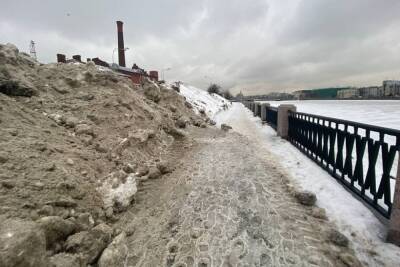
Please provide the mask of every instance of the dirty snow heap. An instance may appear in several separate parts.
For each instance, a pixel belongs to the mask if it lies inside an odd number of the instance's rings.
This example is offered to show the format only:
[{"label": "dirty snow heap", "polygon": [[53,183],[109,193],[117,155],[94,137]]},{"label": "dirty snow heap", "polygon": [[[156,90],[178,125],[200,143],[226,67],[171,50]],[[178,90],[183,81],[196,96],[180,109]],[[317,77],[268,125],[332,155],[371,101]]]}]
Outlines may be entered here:
[{"label": "dirty snow heap", "polygon": [[[207,107],[207,101],[216,101],[217,97],[211,96],[202,102],[187,102],[183,96],[163,85],[147,80],[141,85],[133,85],[129,79],[107,69],[100,68],[92,63],[50,64],[41,64],[10,44],[0,46],[0,253],[0,266],[106,266],[110,260],[108,256],[113,251],[109,244],[119,244],[125,235],[113,230],[112,226],[123,212],[135,201],[135,195],[144,180],[162,178],[175,165],[167,156],[173,144],[186,139],[188,127],[208,127],[209,118],[196,107],[202,107],[210,114],[216,111]],[[107,252],[102,258],[103,249]],[[198,114],[193,111],[192,104]],[[187,91],[184,85],[183,92]]]}]

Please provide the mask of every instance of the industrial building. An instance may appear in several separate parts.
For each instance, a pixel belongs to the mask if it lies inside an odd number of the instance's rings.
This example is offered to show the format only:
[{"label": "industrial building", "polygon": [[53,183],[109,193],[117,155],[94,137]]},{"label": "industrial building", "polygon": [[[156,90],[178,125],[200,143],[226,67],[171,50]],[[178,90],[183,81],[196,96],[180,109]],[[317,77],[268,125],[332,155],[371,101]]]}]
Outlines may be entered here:
[{"label": "industrial building", "polygon": [[339,92],[348,88],[339,88],[334,87],[336,88],[323,88],[307,90],[301,90],[293,92],[293,96],[294,95],[296,99],[304,100],[309,99],[334,99],[338,97]]},{"label": "industrial building", "polygon": [[[125,60],[125,52],[123,32],[123,21],[116,21],[117,25],[118,53],[118,64],[111,64],[104,61],[97,57],[91,59],[87,57],[87,62],[92,61],[97,65],[109,68],[121,74],[130,78],[134,84],[138,84],[142,83],[145,78],[149,78],[154,81],[158,81],[159,78],[158,71],[153,70],[148,72],[134,64],[133,64],[132,68],[127,68]],[[76,55],[72,56],[72,59],[66,59],[66,56],[63,54],[57,54],[57,63],[63,63],[76,62],[83,63],[80,55]]]}]

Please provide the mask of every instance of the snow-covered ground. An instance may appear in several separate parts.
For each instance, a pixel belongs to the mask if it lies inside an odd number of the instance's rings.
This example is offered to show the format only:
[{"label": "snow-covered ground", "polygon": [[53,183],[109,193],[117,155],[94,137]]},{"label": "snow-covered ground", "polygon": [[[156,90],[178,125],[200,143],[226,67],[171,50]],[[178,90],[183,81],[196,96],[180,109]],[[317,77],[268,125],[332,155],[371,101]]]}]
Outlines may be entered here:
[{"label": "snow-covered ground", "polygon": [[206,114],[212,119],[217,113],[225,109],[231,105],[230,101],[229,101],[222,97],[216,94],[210,94],[206,91],[192,86],[180,83],[180,93],[185,97],[188,102],[192,104],[196,113],[200,113],[200,110],[205,110]]},{"label": "snow-covered ground", "polygon": [[[384,242],[386,234],[386,227],[363,203],[358,200],[333,178],[326,172],[316,164],[305,156],[290,143],[276,136],[276,132],[267,125],[262,125],[260,119],[256,117],[240,103],[234,103],[231,109],[220,113],[215,118],[217,124],[226,123],[232,126],[233,130],[247,136],[275,155],[277,160],[284,171],[291,177],[294,182],[305,190],[309,190],[316,193],[318,199],[317,205],[325,209],[329,219],[335,223],[338,227],[353,243],[359,259],[371,266],[399,266],[400,260],[400,248]],[[315,113],[314,111],[300,109],[300,111]]]}]

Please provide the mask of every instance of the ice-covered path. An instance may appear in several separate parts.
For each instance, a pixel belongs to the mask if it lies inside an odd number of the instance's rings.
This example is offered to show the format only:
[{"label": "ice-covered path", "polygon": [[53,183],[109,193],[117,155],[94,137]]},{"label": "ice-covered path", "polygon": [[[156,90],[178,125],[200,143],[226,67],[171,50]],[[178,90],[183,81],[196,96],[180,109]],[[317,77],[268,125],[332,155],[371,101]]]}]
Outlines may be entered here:
[{"label": "ice-covered path", "polygon": [[163,184],[156,189],[158,181],[150,180],[145,183],[152,183],[147,194],[154,198],[138,196],[137,211],[132,211],[123,219],[137,230],[130,238],[127,266],[224,266],[347,266],[358,266],[351,249],[335,245],[327,240],[327,234],[332,226],[325,220],[317,217],[313,208],[300,205],[288,190],[286,177],[276,168],[276,164],[270,154],[247,137],[234,133],[225,133],[215,129],[198,129],[194,141],[197,148],[186,155],[181,167],[168,177],[161,180]]},{"label": "ice-covered path", "polygon": [[400,248],[384,242],[386,231],[386,226],[376,218],[376,216],[365,206],[360,201],[355,198],[320,167],[310,160],[288,142],[276,136],[276,132],[271,127],[262,124],[259,118],[254,117],[252,113],[241,104],[235,103],[230,110],[218,114],[215,119],[218,124],[226,123],[232,126],[234,131],[238,132],[251,139],[254,144],[267,150],[273,155],[272,158],[280,163],[276,166],[279,166],[283,172],[287,174],[294,183],[306,190],[310,190],[317,194],[317,205],[325,209],[330,220],[351,240],[359,258],[365,265],[374,266],[400,266]]}]

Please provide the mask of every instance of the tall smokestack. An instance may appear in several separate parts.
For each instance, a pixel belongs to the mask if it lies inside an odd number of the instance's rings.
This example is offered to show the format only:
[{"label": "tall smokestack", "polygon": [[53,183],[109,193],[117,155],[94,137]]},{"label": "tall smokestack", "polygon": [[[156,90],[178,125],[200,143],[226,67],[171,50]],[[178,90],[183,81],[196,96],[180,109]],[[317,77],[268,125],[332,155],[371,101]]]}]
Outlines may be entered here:
[{"label": "tall smokestack", "polygon": [[125,52],[123,34],[123,22],[121,21],[117,21],[118,42],[118,51],[119,61],[119,65],[123,67],[126,67],[125,60]]}]

